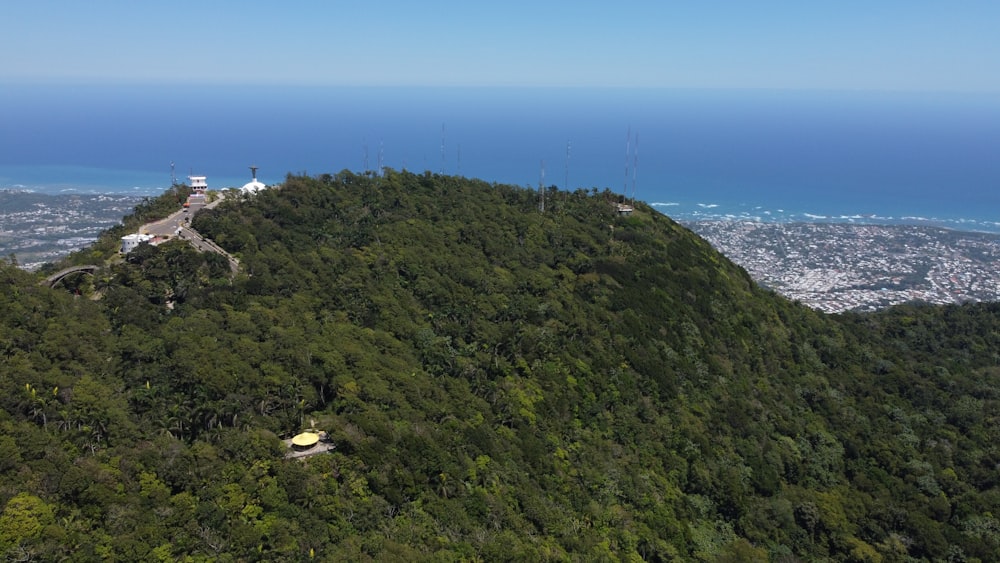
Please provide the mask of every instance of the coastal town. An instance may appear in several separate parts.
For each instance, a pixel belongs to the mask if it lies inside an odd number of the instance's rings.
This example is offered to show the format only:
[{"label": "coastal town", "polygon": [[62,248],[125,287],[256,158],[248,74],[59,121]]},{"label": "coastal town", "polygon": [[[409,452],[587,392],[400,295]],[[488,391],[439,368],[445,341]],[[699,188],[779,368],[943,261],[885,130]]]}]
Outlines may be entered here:
[{"label": "coastal town", "polygon": [[686,226],[707,240],[722,253],[745,269],[761,285],[823,312],[872,311],[905,302],[947,304],[1000,300],[1000,235],[955,231],[928,226],[815,223],[769,223],[746,221],[714,220],[685,222]]},{"label": "coastal town", "polygon": [[128,194],[72,194],[50,195],[20,190],[0,190],[0,256],[9,259],[13,256],[23,269],[34,270],[49,262],[54,262],[93,243],[102,232],[121,223],[122,217],[131,213],[134,207],[142,201],[142,197]]}]

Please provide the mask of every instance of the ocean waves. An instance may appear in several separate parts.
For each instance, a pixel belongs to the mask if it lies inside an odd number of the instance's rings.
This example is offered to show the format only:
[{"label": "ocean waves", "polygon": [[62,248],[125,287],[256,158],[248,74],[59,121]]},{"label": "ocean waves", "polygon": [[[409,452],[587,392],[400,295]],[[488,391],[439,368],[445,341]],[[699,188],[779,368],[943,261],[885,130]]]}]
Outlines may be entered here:
[{"label": "ocean waves", "polygon": [[1000,221],[985,218],[936,216],[932,214],[926,215],[890,215],[866,213],[825,213],[741,204],[729,204],[705,202],[654,202],[649,205],[678,221],[717,221],[721,220],[769,223],[812,223],[878,225],[911,225],[937,227],[961,231],[996,233],[1000,234]]}]

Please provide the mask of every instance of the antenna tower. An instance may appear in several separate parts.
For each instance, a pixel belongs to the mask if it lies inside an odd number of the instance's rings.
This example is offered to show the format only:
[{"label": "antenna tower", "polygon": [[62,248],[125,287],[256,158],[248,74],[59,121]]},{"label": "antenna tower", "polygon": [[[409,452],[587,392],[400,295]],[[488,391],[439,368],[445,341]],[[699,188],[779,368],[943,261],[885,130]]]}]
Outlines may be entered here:
[{"label": "antenna tower", "polygon": [[363,172],[367,172],[370,170],[369,165],[369,161],[368,146],[365,138],[363,138]]},{"label": "antenna tower", "polygon": [[571,141],[567,140],[566,150],[565,171],[564,188],[568,194],[569,191],[569,186],[568,182],[570,157],[571,149]]},{"label": "antenna tower", "polygon": [[629,125],[626,140],[626,145],[624,165],[624,178],[623,195],[627,196],[628,192],[629,172],[629,168],[631,136],[631,129]]},{"label": "antenna tower", "polygon": [[172,160],[170,163],[171,177],[171,186],[176,186],[177,184],[175,172],[175,164]]},{"label": "antenna tower", "polygon": [[636,183],[638,160],[638,156],[639,140],[638,133],[636,133],[634,139],[633,159],[632,176],[632,184],[631,205],[634,206],[636,190]]},{"label": "antenna tower", "polygon": [[539,187],[539,193],[540,197],[539,206],[539,211],[544,214],[545,211],[545,191],[544,187],[545,169],[545,164],[543,159],[541,165]]},{"label": "antenna tower", "polygon": [[441,146],[440,150],[441,154],[441,174],[444,174],[445,170],[446,161],[445,150],[445,125],[446,124],[442,123],[441,134]]},{"label": "antenna tower", "polygon": [[458,144],[457,145],[457,169],[456,173],[457,175],[461,175],[461,147],[460,143]]},{"label": "antenna tower", "polygon": [[380,138],[378,161],[378,173],[379,177],[384,176],[384,147],[383,142]]}]

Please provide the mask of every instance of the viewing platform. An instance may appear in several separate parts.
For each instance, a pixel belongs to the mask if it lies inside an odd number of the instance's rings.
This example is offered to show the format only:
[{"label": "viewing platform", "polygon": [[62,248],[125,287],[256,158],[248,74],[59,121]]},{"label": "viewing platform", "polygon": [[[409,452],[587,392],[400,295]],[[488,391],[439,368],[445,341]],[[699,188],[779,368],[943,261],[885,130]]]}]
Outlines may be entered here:
[{"label": "viewing platform", "polygon": [[318,431],[310,430],[301,433],[289,439],[281,440],[289,450],[285,455],[285,459],[299,459],[319,454],[331,452],[335,449],[335,445],[326,431]]}]

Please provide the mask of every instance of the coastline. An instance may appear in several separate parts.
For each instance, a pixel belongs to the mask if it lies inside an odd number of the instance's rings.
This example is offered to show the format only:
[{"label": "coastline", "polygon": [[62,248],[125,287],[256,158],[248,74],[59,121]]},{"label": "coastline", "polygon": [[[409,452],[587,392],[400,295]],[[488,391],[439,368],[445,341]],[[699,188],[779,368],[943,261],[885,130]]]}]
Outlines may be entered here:
[{"label": "coastline", "polygon": [[[970,228],[981,224],[969,221],[953,222],[911,217],[896,219],[872,216],[825,217],[779,209],[771,212],[755,207],[756,214],[733,213],[723,205],[653,203],[654,207],[704,238],[729,259],[743,267],[758,284],[824,312],[871,311],[910,301],[944,304],[1000,300],[1000,233]],[[90,245],[103,230],[115,225],[145,196],[128,193],[48,193],[0,188],[0,256],[14,255],[20,266],[31,271]]]},{"label": "coastline", "polygon": [[887,215],[872,213],[817,213],[779,208],[768,209],[762,206],[753,206],[749,212],[746,205],[732,205],[696,203],[692,204],[654,202],[650,206],[680,222],[709,222],[724,221],[772,224],[813,224],[896,227],[901,226],[911,226],[937,228],[960,232],[995,234],[1000,235],[1000,221],[987,218],[961,217],[939,217],[932,214],[923,215],[913,214]]}]

